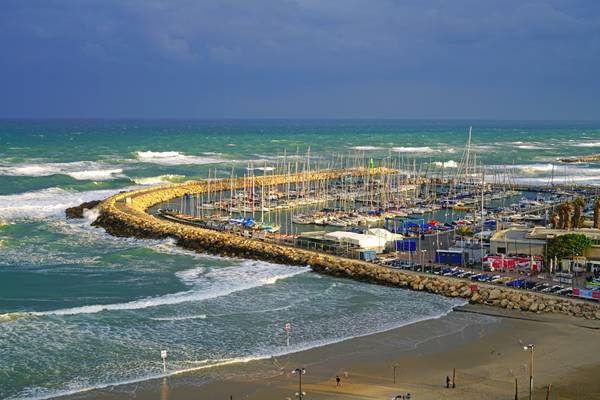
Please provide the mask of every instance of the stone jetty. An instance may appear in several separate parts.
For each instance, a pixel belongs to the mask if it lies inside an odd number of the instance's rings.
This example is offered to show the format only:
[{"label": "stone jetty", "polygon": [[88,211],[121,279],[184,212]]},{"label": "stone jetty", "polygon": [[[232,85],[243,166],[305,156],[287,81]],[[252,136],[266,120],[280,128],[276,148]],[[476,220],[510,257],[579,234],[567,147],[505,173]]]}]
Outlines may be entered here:
[{"label": "stone jetty", "polygon": [[600,161],[600,154],[592,154],[594,155],[579,156],[560,158],[559,161],[563,163],[580,163],[589,162]]},{"label": "stone jetty", "polygon": [[[427,275],[409,271],[400,271],[354,259],[350,259],[241,236],[168,221],[156,217],[146,212],[150,207],[187,194],[197,194],[207,190],[207,183],[200,181],[155,187],[120,193],[106,199],[98,205],[99,215],[94,224],[117,236],[145,238],[174,238],[179,246],[192,250],[220,255],[254,259],[290,265],[310,266],[315,272],[367,282],[432,293],[450,297],[463,298],[472,303],[492,305],[503,308],[541,313],[557,313],[589,319],[600,319],[600,305],[594,303],[480,283],[475,284],[469,281],[448,277]],[[300,174],[253,177],[257,185],[264,183],[277,184],[306,180],[335,179],[345,176],[353,176],[382,173],[378,168],[370,169],[334,170]],[[245,187],[248,178],[239,178],[211,182],[211,191]]]}]

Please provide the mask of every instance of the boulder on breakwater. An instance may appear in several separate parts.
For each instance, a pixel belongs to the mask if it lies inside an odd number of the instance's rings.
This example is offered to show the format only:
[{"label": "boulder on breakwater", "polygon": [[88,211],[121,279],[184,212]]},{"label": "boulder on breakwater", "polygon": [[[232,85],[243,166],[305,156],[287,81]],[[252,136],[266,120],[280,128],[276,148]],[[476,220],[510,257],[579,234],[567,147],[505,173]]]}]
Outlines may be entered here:
[{"label": "boulder on breakwater", "polygon": [[66,218],[71,219],[79,219],[83,218],[84,210],[93,208],[100,204],[102,200],[95,200],[93,201],[85,202],[77,206],[70,207],[65,210]]},{"label": "boulder on breakwater", "polygon": [[[504,308],[539,313],[558,313],[588,319],[600,319],[600,305],[583,301],[487,284],[481,284],[450,277],[426,275],[410,271],[401,271],[358,260],[345,258],[239,236],[231,233],[221,232],[159,219],[145,212],[149,207],[180,196],[186,193],[198,193],[205,189],[203,182],[198,182],[147,189],[118,194],[107,199],[98,206],[100,213],[94,224],[117,236],[128,236],[144,238],[174,238],[179,246],[192,250],[227,256],[255,259],[291,265],[309,265],[315,272],[367,282],[432,293],[450,297],[459,297],[475,304],[484,304]],[[231,182],[223,182],[223,188],[230,188]]]}]

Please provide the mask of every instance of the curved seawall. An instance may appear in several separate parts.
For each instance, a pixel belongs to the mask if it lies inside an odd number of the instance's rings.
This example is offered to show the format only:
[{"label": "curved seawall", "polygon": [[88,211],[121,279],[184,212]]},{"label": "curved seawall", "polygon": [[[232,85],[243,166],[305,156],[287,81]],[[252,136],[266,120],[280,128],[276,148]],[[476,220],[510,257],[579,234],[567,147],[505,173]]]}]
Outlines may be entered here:
[{"label": "curved seawall", "polygon": [[[99,215],[94,224],[114,235],[143,238],[174,238],[178,245],[188,249],[220,255],[263,260],[284,264],[309,266],[316,272],[368,282],[433,293],[451,297],[462,297],[473,303],[497,306],[502,308],[538,312],[560,313],[590,319],[600,319],[600,305],[573,299],[560,298],[535,292],[527,292],[493,285],[477,284],[455,278],[428,275],[405,271],[400,271],[358,260],[349,259],[226,233],[159,219],[146,211],[151,207],[182,196],[187,193],[198,194],[207,190],[208,182],[192,182],[149,188],[120,193],[106,199],[98,205]],[[381,173],[381,169],[356,169],[352,170],[337,170],[289,175],[278,175],[252,178],[255,185],[334,179],[349,175],[355,176]],[[238,179],[214,181],[210,183],[212,191],[225,190],[244,187],[248,179]]]}]

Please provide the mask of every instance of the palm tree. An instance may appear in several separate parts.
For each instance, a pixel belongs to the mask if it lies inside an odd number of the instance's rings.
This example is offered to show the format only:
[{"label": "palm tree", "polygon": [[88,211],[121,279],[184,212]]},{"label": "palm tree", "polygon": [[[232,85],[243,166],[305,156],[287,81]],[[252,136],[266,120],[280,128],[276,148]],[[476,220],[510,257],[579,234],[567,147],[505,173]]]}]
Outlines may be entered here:
[{"label": "palm tree", "polygon": [[578,228],[583,226],[584,218],[583,216],[586,203],[585,204],[585,200],[583,197],[579,197],[575,200],[574,207],[574,217],[573,226],[574,228]]},{"label": "palm tree", "polygon": [[558,207],[558,216],[557,229],[565,229],[565,206],[566,205],[562,204]]},{"label": "palm tree", "polygon": [[593,223],[594,228],[600,228],[600,197],[596,197],[594,205],[594,225]]},{"label": "palm tree", "polygon": [[559,213],[558,215],[557,211],[553,210],[550,219],[550,221],[552,229],[559,229],[560,225]]},{"label": "palm tree", "polygon": [[564,217],[565,229],[570,230],[572,227],[572,220],[573,204],[569,201],[568,201],[564,203],[564,213],[565,213]]}]

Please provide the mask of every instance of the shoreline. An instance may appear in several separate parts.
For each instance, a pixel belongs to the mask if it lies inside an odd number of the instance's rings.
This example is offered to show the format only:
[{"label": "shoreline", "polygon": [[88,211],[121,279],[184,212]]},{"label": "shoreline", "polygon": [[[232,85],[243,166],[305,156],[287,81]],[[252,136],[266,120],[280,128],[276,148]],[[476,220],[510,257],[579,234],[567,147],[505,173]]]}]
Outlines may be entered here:
[{"label": "shoreline", "polygon": [[[446,313],[429,318],[412,321],[400,326],[359,336],[345,338],[307,348],[303,348],[283,354],[252,358],[247,361],[236,361],[213,365],[208,365],[196,368],[169,372],[164,376],[150,377],[123,383],[102,385],[102,387],[86,389],[69,394],[59,395],[51,398],[66,399],[93,398],[103,398],[108,392],[112,395],[121,392],[125,393],[131,390],[153,392],[158,386],[162,387],[166,378],[174,386],[184,385],[192,379],[192,386],[197,386],[208,388],[212,385],[219,385],[223,376],[232,377],[240,382],[247,384],[252,382],[248,378],[247,371],[257,367],[266,369],[260,380],[273,378],[272,373],[272,368],[275,363],[285,363],[289,360],[309,360],[316,354],[340,347],[345,347],[355,343],[365,342],[390,336],[409,330],[419,331],[425,326],[432,325],[445,325],[446,319],[451,319],[450,315],[454,314],[454,310],[462,306],[458,305]],[[441,334],[423,338],[423,343],[445,336],[457,334],[470,326],[458,327],[449,333],[445,330]],[[204,382],[198,378],[204,374],[211,376],[210,382]],[[491,326],[495,322],[490,322],[493,318],[485,316],[481,320],[491,320],[486,323]],[[411,352],[412,348],[405,348],[402,352]],[[276,373],[275,377],[279,375],[281,368],[278,367]],[[415,347],[419,347],[422,343],[414,343]],[[348,355],[342,355],[342,362]],[[243,373],[234,372],[230,370],[239,370]],[[226,382],[229,378],[222,381]]]},{"label": "shoreline", "polygon": [[41,399],[68,398],[77,398],[85,393],[98,392],[111,388],[126,387],[133,385],[143,385],[148,383],[165,379],[177,379],[182,376],[198,374],[204,371],[218,370],[225,368],[236,368],[251,363],[263,363],[273,359],[291,357],[303,353],[317,351],[322,348],[339,345],[346,342],[369,337],[375,335],[380,335],[405,328],[414,325],[445,318],[458,309],[462,307],[467,307],[468,303],[455,305],[447,311],[437,315],[415,319],[398,326],[384,328],[368,333],[355,336],[345,337],[334,339],[324,342],[318,343],[310,342],[299,348],[292,348],[289,352],[285,352],[267,355],[268,354],[249,356],[218,360],[213,364],[206,363],[205,365],[185,369],[168,371],[166,375],[159,373],[142,377],[134,378],[115,383],[107,383],[87,388],[83,388],[69,392],[64,392],[53,395],[41,397]]},{"label": "shoreline", "polygon": [[[590,352],[586,345],[600,339],[600,324],[595,321],[586,321],[586,326],[577,325],[580,319],[558,316],[526,315],[516,319],[514,313],[487,306],[469,305],[460,307],[444,316],[413,323],[387,331],[350,339],[276,357],[208,368],[202,371],[178,373],[165,378],[158,378],[136,383],[114,386],[58,397],[65,400],[86,399],[104,399],[119,400],[134,397],[145,400],[155,399],[159,393],[162,399],[227,398],[232,395],[234,399],[267,400],[291,397],[297,389],[296,376],[289,374],[292,369],[304,366],[307,370],[304,387],[312,399],[346,398],[388,398],[395,393],[411,393],[419,399],[436,399],[443,395],[448,399],[505,398],[514,392],[514,377],[519,379],[520,395],[526,398],[527,372],[523,365],[527,363],[527,354],[522,351],[522,343],[535,343],[537,349],[536,360],[536,390],[543,390],[546,385],[552,383],[561,393],[561,399],[568,399],[569,390],[583,390],[569,383],[574,374],[585,373],[594,378],[600,370],[600,358]],[[451,376],[452,368],[457,368],[457,389],[448,391],[443,387],[446,374]],[[578,382],[591,392],[600,394],[600,384],[593,379]],[[397,385],[392,382],[392,366],[397,362],[400,366],[397,371]],[[342,378],[342,388],[336,388],[333,380],[337,374]]]}]

